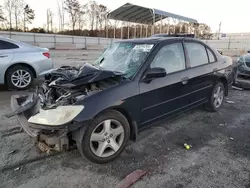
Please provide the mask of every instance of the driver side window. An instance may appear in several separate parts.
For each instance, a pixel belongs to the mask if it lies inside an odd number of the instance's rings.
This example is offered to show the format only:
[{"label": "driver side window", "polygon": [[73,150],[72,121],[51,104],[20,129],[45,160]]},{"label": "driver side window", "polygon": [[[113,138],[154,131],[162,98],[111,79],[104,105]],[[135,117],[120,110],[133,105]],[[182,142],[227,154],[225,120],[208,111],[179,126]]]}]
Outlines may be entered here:
[{"label": "driver side window", "polygon": [[165,69],[167,74],[183,70],[185,69],[185,58],[182,43],[172,43],[174,44],[167,45],[162,47],[157,54],[151,64],[151,68],[158,67],[164,68]]}]

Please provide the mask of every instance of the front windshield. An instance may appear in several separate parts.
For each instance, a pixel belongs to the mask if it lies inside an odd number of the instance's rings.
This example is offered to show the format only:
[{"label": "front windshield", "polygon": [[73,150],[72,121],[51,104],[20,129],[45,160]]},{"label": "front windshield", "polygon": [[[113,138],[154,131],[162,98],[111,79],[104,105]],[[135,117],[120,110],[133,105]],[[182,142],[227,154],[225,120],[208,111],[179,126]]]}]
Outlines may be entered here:
[{"label": "front windshield", "polygon": [[124,42],[116,42],[118,43],[113,43],[110,47],[105,50],[95,63],[97,65],[104,69],[109,70],[121,72],[125,74],[125,77],[129,78],[130,77],[134,75],[138,69],[152,49],[154,45],[152,44],[136,44]]}]

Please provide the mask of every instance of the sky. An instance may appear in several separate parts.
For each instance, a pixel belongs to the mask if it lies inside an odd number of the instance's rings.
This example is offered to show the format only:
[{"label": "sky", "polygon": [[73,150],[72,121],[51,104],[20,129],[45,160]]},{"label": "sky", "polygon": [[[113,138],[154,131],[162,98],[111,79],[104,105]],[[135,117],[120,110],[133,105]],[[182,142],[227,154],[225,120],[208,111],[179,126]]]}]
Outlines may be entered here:
[{"label": "sky", "polygon": [[[228,33],[240,32],[241,33],[246,32],[250,32],[250,25],[248,21],[248,16],[250,2],[247,0],[229,0],[231,1],[223,0],[206,0],[208,1],[200,0],[96,0],[97,2],[106,6],[111,10],[113,10],[128,2],[146,7],[154,8],[173,13],[192,18],[196,19],[200,22],[208,24],[211,28],[213,32],[217,31],[219,27],[219,23],[222,22],[221,27],[221,32]],[[54,13],[54,22],[57,23],[58,22],[57,11],[57,0],[25,0],[35,11],[36,16],[33,25],[36,27],[41,27],[46,24],[46,11],[49,7]],[[83,4],[87,2],[87,0],[78,0]],[[2,2],[5,0],[0,0]]]}]

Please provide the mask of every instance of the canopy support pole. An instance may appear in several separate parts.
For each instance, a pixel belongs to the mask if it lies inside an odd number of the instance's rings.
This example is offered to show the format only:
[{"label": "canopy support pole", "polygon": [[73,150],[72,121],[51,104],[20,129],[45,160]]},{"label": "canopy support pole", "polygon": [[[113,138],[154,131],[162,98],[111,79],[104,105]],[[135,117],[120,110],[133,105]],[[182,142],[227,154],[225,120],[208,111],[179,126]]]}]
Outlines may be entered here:
[{"label": "canopy support pole", "polygon": [[148,25],[146,25],[146,38],[148,35]]},{"label": "canopy support pole", "polygon": [[170,34],[170,21],[168,16],[167,20],[168,22],[167,33]]},{"label": "canopy support pole", "polygon": [[183,22],[179,21],[179,32],[182,33],[182,23]]},{"label": "canopy support pole", "polygon": [[108,23],[107,25],[108,21],[107,14],[106,16],[105,24],[106,34],[106,38],[108,38]]},{"label": "canopy support pole", "polygon": [[161,16],[161,22],[160,29],[160,33],[162,33],[162,14]]},{"label": "canopy support pole", "polygon": [[123,39],[123,25],[124,23],[122,21],[121,26],[121,39]]},{"label": "canopy support pole", "polygon": [[142,38],[142,31],[143,25],[141,23],[140,30],[140,38]]},{"label": "canopy support pole", "polygon": [[130,30],[129,21],[128,24],[128,40],[130,37]]},{"label": "canopy support pole", "polygon": [[152,34],[155,34],[155,14],[153,12],[153,27]]},{"label": "canopy support pole", "polygon": [[191,33],[193,34],[193,24],[192,22],[190,27],[189,25]]},{"label": "canopy support pole", "polygon": [[155,25],[155,14],[154,9],[152,9],[150,10],[153,18],[153,21],[151,29],[151,34],[152,36],[155,32],[154,23]]},{"label": "canopy support pole", "polygon": [[174,24],[174,29],[173,34],[175,34],[176,22],[177,21],[173,18],[172,17]]},{"label": "canopy support pole", "polygon": [[136,38],[136,33],[137,25],[135,23],[134,32],[134,38]]}]

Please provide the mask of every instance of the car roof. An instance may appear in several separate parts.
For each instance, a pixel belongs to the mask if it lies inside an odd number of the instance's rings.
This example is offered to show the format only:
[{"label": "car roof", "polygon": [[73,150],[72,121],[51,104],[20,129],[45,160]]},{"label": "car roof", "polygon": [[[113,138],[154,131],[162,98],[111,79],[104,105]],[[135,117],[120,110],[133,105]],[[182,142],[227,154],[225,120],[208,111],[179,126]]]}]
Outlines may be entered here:
[{"label": "car roof", "polygon": [[199,40],[194,38],[184,37],[151,37],[153,36],[146,38],[139,38],[131,39],[119,40],[115,42],[126,43],[146,43],[155,44],[166,41],[170,40],[179,41],[186,39],[194,41],[197,41],[202,42]]}]

